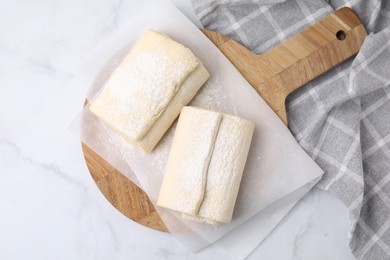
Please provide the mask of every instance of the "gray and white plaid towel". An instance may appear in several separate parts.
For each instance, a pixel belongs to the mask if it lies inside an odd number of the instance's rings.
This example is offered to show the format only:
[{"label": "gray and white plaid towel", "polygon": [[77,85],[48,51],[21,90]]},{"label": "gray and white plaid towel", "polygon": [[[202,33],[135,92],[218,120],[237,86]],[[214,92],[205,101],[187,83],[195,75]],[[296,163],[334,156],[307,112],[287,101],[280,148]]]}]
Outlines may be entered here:
[{"label": "gray and white plaid towel", "polygon": [[[257,53],[264,52],[304,29],[340,7],[349,6],[358,14],[370,34],[357,57],[346,62],[313,81],[291,95],[287,102],[289,127],[300,144],[323,169],[326,173],[318,186],[334,193],[349,207],[351,218],[350,245],[355,256],[360,259],[390,259],[390,40],[390,0],[288,0],[284,2],[279,0],[229,0],[192,0],[195,11],[203,25],[207,28],[225,34],[238,41]],[[277,4],[263,5],[272,2]]]}]

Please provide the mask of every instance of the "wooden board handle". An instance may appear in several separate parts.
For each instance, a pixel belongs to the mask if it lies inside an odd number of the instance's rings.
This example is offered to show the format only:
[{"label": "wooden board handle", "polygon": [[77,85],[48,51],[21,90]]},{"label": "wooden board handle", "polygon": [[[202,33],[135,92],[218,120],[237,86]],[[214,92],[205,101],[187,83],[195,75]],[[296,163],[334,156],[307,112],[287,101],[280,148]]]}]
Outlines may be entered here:
[{"label": "wooden board handle", "polygon": [[355,13],[349,8],[344,7],[331,14],[302,32],[290,38],[278,46],[263,54],[257,55],[235,41],[219,34],[205,30],[204,32],[217,46],[256,90],[287,125],[287,120],[285,108],[285,99],[289,94],[305,84],[359,52],[362,45],[367,34],[365,29],[361,22]]}]

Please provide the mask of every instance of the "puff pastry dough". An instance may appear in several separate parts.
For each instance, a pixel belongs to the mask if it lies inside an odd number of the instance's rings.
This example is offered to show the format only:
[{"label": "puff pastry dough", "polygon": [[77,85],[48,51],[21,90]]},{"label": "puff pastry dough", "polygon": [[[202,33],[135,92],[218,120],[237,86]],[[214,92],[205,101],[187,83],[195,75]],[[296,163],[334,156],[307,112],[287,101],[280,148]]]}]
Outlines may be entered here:
[{"label": "puff pastry dough", "polygon": [[178,115],[182,107],[190,102],[200,88],[208,78],[209,74],[200,61],[189,49],[164,35],[149,29],[139,40],[111,76],[103,90],[91,104],[90,111],[96,115],[128,141],[133,143],[146,152],[151,151]]},{"label": "puff pastry dough", "polygon": [[184,107],[181,112],[171,148],[164,178],[156,205],[181,212],[183,217],[212,224],[231,222],[235,204],[255,125],[250,121],[235,116],[192,107]]}]

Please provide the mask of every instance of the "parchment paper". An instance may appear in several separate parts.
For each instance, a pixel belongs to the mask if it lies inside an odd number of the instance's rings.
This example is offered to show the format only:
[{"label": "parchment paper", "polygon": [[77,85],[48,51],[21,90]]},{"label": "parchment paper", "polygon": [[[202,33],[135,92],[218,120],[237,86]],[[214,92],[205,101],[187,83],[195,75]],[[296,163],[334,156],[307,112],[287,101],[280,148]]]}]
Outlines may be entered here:
[{"label": "parchment paper", "polygon": [[[255,130],[234,213],[232,223],[215,227],[181,219],[180,214],[157,207],[158,212],[169,229],[180,241],[192,251],[196,251],[215,242],[236,258],[244,258],[253,250],[276,225],[296,202],[302,196],[318,181],[323,172],[299,146],[289,131],[281,121],[226,58],[193,24],[172,5],[164,1],[157,1],[150,8],[141,13],[102,44],[91,54],[89,59],[79,71],[75,84],[91,89],[87,98],[91,100],[103,86],[110,74],[130,49],[133,42],[140,37],[145,30],[152,29],[165,34],[190,48],[202,61],[212,76],[190,104],[206,108],[236,115],[252,120],[255,124]],[[152,202],[156,203],[163,176],[167,158],[175,128],[175,123],[169,130],[151,154],[144,154],[107,127],[89,111],[87,105],[72,124],[71,128],[82,141],[146,191]],[[250,219],[251,226],[241,225]],[[265,221],[267,215],[274,220]],[[246,231],[252,235],[245,236]],[[245,232],[239,230],[246,227]],[[261,222],[255,222],[258,218]]]}]

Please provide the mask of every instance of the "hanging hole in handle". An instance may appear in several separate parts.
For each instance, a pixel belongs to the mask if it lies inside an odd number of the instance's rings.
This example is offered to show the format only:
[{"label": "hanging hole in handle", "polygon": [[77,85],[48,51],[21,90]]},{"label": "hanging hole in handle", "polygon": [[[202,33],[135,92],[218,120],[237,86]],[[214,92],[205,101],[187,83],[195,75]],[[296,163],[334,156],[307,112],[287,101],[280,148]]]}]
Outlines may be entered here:
[{"label": "hanging hole in handle", "polygon": [[346,37],[346,33],[342,30],[338,30],[340,31],[337,31],[336,35],[337,39],[341,41],[345,40]]}]

